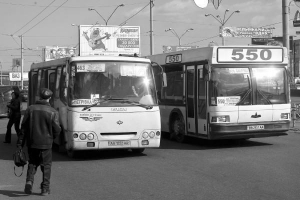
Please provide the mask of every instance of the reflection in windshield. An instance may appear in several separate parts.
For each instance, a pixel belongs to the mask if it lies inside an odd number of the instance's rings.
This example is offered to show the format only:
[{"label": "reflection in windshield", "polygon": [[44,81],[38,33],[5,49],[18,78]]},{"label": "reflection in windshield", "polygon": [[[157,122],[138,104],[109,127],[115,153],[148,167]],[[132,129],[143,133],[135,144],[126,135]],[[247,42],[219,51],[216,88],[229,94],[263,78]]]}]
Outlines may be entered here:
[{"label": "reflection in windshield", "polygon": [[284,83],[284,69],[282,68],[254,68],[253,71],[253,75],[255,79],[257,86],[257,91],[256,98],[257,104],[276,104],[285,103],[287,102],[286,95],[286,91]]},{"label": "reflection in windshield", "polygon": [[[211,105],[225,106],[232,105],[249,105],[253,104],[256,105],[279,104],[287,103],[286,93],[286,89],[284,84],[285,70],[284,68],[269,68],[262,67],[258,68],[213,68],[212,70],[210,86],[211,88],[210,93]],[[251,69],[252,73],[249,73]]]},{"label": "reflection in windshield", "polygon": [[[137,102],[141,104],[150,105],[156,104],[157,103],[154,84],[151,71],[149,64],[139,63],[117,62],[105,62],[99,63],[72,63],[72,72],[70,76],[69,87],[70,103],[73,105],[89,105],[94,104],[100,99],[125,99],[131,101]],[[118,101],[100,101],[99,105],[101,106],[124,105],[124,102]],[[129,102],[128,105],[132,105]]]}]

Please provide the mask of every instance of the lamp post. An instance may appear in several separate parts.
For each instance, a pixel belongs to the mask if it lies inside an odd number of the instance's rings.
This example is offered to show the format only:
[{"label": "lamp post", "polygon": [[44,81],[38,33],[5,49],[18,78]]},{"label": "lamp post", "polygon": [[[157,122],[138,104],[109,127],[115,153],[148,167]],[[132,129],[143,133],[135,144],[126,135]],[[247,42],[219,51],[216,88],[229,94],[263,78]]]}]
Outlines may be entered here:
[{"label": "lamp post", "polygon": [[90,8],[87,9],[90,11],[94,11],[105,21],[106,27],[107,25],[109,20],[115,12],[119,7],[123,7],[124,5],[125,4],[121,4],[117,6],[108,18],[107,21],[96,9]]},{"label": "lamp post", "polygon": [[178,38],[179,42],[179,46],[181,46],[181,38],[188,32],[194,30],[193,28],[190,28],[185,31],[180,37],[175,30],[171,28],[167,29],[164,31],[166,32],[170,31]]},{"label": "lamp post", "polygon": [[[227,11],[228,13],[229,11],[229,9],[226,9],[224,14],[223,19],[222,19],[219,15],[215,16],[211,14],[205,14],[206,17],[211,16],[215,19],[221,24],[220,29],[221,31],[228,20],[229,20],[234,13],[240,13],[240,11],[238,10],[232,12],[231,15],[230,14],[228,18],[226,18]],[[225,46],[225,40],[224,35],[223,37],[221,33],[220,32],[220,37],[222,37],[222,45]]]}]

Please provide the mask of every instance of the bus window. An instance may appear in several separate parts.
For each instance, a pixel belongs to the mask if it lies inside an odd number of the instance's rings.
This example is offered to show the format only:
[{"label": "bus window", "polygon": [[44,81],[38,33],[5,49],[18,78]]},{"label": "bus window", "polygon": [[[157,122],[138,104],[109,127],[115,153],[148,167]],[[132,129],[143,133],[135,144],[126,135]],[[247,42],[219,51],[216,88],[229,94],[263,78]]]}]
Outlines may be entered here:
[{"label": "bus window", "polygon": [[287,103],[286,93],[286,88],[284,84],[285,81],[284,76],[285,78],[285,73],[284,68],[253,68],[253,75],[256,81],[257,86],[256,93],[256,102],[258,105],[271,104],[280,104]]},{"label": "bus window", "polygon": [[56,76],[56,83],[55,90],[53,91],[55,95],[54,97],[57,98],[61,97],[60,96],[60,89],[61,85],[60,87],[60,81],[62,68],[63,67],[59,66],[56,71],[57,75]]},{"label": "bus window", "polygon": [[251,100],[252,91],[250,83],[251,83],[250,73],[248,68],[212,68],[210,87],[211,87],[210,93],[211,105],[225,106],[228,105],[249,105],[252,103]]},{"label": "bus window", "polygon": [[45,70],[41,70],[41,74],[40,85],[40,89],[43,88],[48,88],[47,79],[47,71]]},{"label": "bus window", "polygon": [[[125,99],[143,104],[153,104],[157,102],[152,72],[150,67],[148,64],[136,63],[128,63],[122,62],[118,63],[104,62],[95,63],[73,63],[71,66],[72,72],[74,68],[74,73],[70,73],[70,78],[68,91],[70,96],[69,100],[70,104],[75,105],[84,102],[92,102],[96,99],[104,99],[108,98],[121,99]],[[92,66],[96,69],[89,71],[79,67],[82,66]],[[118,102],[105,101],[105,106],[111,103],[115,104]]]},{"label": "bus window", "polygon": [[66,66],[64,66],[62,70],[61,76],[60,79],[60,98],[62,102],[66,104],[67,102],[67,94],[66,90],[67,92],[66,87],[67,87],[66,84]]},{"label": "bus window", "polygon": [[55,72],[51,72],[53,73],[50,73],[49,78],[49,88],[52,92],[53,90],[52,98],[50,99],[50,103],[53,107],[54,103],[54,98],[53,98],[55,94],[54,95],[55,87]]},{"label": "bus window", "polygon": [[182,104],[183,102],[183,77],[183,69],[181,65],[171,65],[165,67],[167,79],[168,87],[166,87],[162,88],[163,92],[163,96],[160,98],[164,99],[164,101],[171,103]]},{"label": "bus window", "polygon": [[204,78],[207,73],[207,71],[205,67],[202,66],[204,65],[197,65],[198,75],[198,108],[199,118],[202,119],[206,119],[206,94],[205,96],[206,92],[205,82]]}]

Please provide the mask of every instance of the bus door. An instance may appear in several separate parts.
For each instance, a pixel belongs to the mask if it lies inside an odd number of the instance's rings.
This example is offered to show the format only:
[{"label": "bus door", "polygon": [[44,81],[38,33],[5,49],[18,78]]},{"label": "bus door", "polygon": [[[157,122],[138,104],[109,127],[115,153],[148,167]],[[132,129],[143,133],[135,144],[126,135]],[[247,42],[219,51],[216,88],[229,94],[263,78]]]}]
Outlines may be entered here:
[{"label": "bus door", "polygon": [[54,104],[55,89],[56,79],[55,81],[56,75],[56,69],[49,69],[47,74],[48,76],[47,81],[48,79],[48,87],[53,93],[49,103],[50,103],[50,104],[53,108]]},{"label": "bus door", "polygon": [[186,80],[187,102],[186,106],[187,114],[187,128],[188,134],[198,136],[207,135],[207,131],[206,108],[206,86],[204,78],[204,65],[192,65],[187,67],[187,76]]}]

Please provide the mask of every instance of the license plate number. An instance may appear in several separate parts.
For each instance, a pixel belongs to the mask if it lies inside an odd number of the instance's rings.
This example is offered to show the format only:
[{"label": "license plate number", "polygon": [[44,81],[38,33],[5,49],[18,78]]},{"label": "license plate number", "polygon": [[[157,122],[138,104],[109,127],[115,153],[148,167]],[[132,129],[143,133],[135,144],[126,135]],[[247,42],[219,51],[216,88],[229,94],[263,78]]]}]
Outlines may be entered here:
[{"label": "license plate number", "polygon": [[264,125],[257,125],[253,126],[247,126],[247,130],[259,130],[264,129]]},{"label": "license plate number", "polygon": [[108,141],[108,146],[130,146],[130,141]]}]

